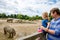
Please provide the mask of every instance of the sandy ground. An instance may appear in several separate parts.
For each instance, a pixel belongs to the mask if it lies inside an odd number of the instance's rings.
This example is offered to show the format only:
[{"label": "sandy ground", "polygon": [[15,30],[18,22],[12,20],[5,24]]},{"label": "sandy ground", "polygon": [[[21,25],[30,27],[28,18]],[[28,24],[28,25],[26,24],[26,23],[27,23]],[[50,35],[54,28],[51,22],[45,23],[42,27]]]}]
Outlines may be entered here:
[{"label": "sandy ground", "polygon": [[[37,29],[41,23],[41,21],[40,20],[36,21],[31,21],[31,23],[25,22],[27,23],[10,23],[6,22],[6,19],[0,19],[0,34],[2,34],[0,37],[0,39],[3,40],[1,37],[5,36],[4,35],[4,33],[3,28],[8,25],[15,29],[17,34],[16,33],[15,39],[21,37],[29,35],[35,32],[37,32]],[[5,40],[7,38],[4,39]]]}]

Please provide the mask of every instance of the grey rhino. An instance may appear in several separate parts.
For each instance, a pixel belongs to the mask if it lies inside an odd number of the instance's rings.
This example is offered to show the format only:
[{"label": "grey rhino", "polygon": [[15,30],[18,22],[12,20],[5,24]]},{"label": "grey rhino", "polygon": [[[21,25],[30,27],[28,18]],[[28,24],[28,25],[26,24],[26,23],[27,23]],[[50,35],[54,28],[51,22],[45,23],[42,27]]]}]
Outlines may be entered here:
[{"label": "grey rhino", "polygon": [[4,27],[4,34],[5,36],[8,32],[9,36],[8,38],[13,38],[16,34],[16,33],[15,29],[10,27],[11,26],[6,26],[8,27]]}]

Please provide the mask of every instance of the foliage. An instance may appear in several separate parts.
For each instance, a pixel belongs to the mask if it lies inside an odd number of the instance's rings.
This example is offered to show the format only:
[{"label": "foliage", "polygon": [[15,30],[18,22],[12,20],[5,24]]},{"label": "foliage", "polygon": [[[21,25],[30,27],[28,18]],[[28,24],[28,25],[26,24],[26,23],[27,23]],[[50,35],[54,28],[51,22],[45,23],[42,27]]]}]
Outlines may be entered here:
[{"label": "foliage", "polygon": [[50,22],[52,19],[51,13],[50,12],[49,14]]},{"label": "foliage", "polygon": [[14,18],[27,20],[32,20],[30,21],[37,20],[41,20],[42,18],[42,17],[37,15],[35,16],[30,17],[30,16],[19,14],[13,14],[7,15],[4,13],[0,13],[0,18]]},{"label": "foliage", "polygon": [[0,13],[0,18],[7,18],[6,14],[4,13]]}]

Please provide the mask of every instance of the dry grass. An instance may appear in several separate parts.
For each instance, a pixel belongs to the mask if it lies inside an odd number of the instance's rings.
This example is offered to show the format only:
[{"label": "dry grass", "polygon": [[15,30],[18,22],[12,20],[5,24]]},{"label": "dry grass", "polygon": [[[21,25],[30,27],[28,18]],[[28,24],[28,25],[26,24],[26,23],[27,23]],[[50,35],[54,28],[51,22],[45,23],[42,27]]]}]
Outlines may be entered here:
[{"label": "dry grass", "polygon": [[11,39],[6,36],[2,33],[0,31],[0,40],[15,40],[15,38],[11,38]]},{"label": "dry grass", "polygon": [[[39,26],[41,21],[34,21],[31,23],[8,23],[7,24],[6,19],[2,19],[4,20],[0,19],[0,40],[15,40],[17,38],[29,35],[37,31],[38,26]],[[5,26],[8,25],[15,29],[17,34],[16,35],[13,39],[8,39],[6,35],[5,37],[3,30],[4,26]]]}]

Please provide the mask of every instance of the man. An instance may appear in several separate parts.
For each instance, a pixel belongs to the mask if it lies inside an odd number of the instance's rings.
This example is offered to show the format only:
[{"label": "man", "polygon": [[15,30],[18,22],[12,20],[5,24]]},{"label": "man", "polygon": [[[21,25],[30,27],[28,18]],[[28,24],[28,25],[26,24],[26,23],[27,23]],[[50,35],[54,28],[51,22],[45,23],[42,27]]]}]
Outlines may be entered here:
[{"label": "man", "polygon": [[60,10],[57,8],[53,8],[53,10],[52,8],[50,12],[51,14],[51,15],[53,18],[50,23],[49,28],[44,28],[42,25],[41,28],[42,29],[48,33],[47,40],[60,40]]}]

